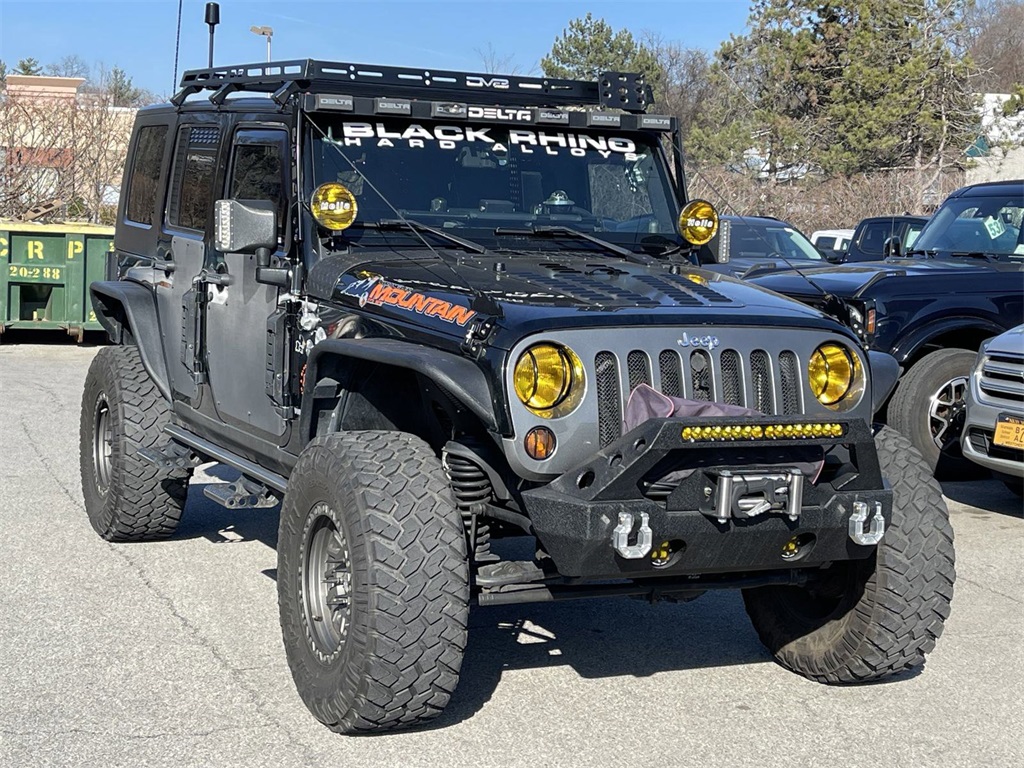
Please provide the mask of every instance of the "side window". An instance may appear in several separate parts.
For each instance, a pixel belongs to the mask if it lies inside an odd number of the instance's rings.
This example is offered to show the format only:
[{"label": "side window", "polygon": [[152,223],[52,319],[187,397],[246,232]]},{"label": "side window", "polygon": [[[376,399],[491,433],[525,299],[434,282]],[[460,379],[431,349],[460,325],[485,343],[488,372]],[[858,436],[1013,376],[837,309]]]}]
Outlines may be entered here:
[{"label": "side window", "polygon": [[128,197],[125,210],[125,218],[133,222],[152,226],[156,217],[156,202],[162,168],[161,167],[168,128],[165,124],[141,127],[138,135],[128,187]]},{"label": "side window", "polygon": [[[228,197],[243,201],[268,201],[273,204],[277,217],[279,235],[283,234],[286,222],[286,195],[283,151],[286,145],[284,132],[258,131],[264,137],[277,133],[281,133],[281,141],[269,143],[239,143],[247,138],[245,132],[240,132],[233,151]],[[252,132],[252,139],[256,138],[256,132]]]},{"label": "side window", "polygon": [[173,227],[205,233],[213,202],[213,187],[220,136],[219,127],[209,127],[187,126],[180,129],[177,137],[172,175],[172,183],[168,198],[167,221]]},{"label": "side window", "polygon": [[868,225],[861,241],[860,248],[865,253],[875,255],[881,255],[883,250],[883,243],[892,235],[893,229],[892,224],[888,221],[872,223]]}]

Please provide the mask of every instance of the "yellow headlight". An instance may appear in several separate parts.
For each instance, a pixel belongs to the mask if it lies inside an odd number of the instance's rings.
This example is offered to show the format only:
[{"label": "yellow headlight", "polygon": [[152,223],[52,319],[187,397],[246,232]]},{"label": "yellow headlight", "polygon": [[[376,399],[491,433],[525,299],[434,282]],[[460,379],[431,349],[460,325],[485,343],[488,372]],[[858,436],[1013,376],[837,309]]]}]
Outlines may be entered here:
[{"label": "yellow headlight", "polygon": [[521,402],[532,411],[543,416],[561,416],[575,406],[582,395],[584,376],[582,363],[573,351],[567,347],[550,343],[539,343],[527,349],[516,362],[513,374],[514,389]]},{"label": "yellow headlight", "polygon": [[849,393],[854,383],[855,361],[848,349],[838,344],[826,343],[817,348],[808,362],[808,376],[812,392],[823,405],[830,406],[836,404]]}]

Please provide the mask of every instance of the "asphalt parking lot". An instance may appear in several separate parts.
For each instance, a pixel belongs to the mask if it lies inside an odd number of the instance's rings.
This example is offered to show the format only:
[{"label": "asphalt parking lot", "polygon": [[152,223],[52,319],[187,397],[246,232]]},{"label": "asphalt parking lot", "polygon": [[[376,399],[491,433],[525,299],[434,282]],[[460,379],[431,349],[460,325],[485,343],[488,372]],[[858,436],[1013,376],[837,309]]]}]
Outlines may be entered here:
[{"label": "asphalt parking lot", "polygon": [[[181,528],[171,541],[140,545],[108,545],[94,534],[83,511],[78,464],[79,398],[93,349],[62,344],[0,345],[0,689],[0,766],[433,766],[438,765],[697,766],[1024,766],[1024,573],[1024,517],[1019,500],[993,480],[946,484],[956,537],[958,578],[951,620],[923,671],[886,684],[832,689],[798,678],[772,663],[750,627],[737,594],[708,595],[686,606],[602,600],[477,610],[472,614],[470,644],[459,689],[445,716],[427,731],[361,738],[337,736],[312,719],[294,691],[279,635],[275,586],[277,510],[229,512],[193,491]],[[217,480],[207,473],[193,483]]]}]

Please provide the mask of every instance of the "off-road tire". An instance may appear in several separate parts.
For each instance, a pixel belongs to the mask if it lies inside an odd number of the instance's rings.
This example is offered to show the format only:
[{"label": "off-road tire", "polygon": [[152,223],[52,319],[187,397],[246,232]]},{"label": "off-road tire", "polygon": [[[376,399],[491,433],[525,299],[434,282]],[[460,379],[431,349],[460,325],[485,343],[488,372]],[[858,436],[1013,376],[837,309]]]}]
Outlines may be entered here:
[{"label": "off-road tire", "polygon": [[883,475],[890,481],[894,495],[892,520],[874,554],[866,560],[835,564],[829,569],[846,588],[839,597],[820,602],[808,588],[775,586],[743,590],[744,605],[759,637],[781,665],[808,678],[822,683],[847,684],[880,680],[920,666],[934,646],[949,615],[955,577],[953,535],[943,497],[925,462],[905,437],[889,428],[882,428],[875,440]]},{"label": "off-road tire", "polygon": [[981,469],[963,457],[959,443],[959,429],[946,452],[940,450],[932,437],[929,412],[930,400],[945,383],[961,377],[969,379],[976,357],[976,352],[960,349],[941,349],[923,357],[902,377],[889,404],[887,413],[889,425],[909,438],[937,477],[951,479],[977,477]]},{"label": "off-road tire", "polygon": [[[281,624],[288,661],[300,697],[315,716],[333,730],[344,733],[375,732],[418,725],[442,713],[455,689],[466,643],[469,596],[468,560],[463,523],[439,460],[423,440],[400,432],[360,431],[316,438],[302,453],[292,473],[282,506],[278,546],[278,590]],[[316,641],[315,633],[324,631],[307,613],[315,589],[306,586],[308,561],[313,562],[315,531],[324,525],[337,526],[347,551],[348,574],[336,570],[334,584],[347,579],[344,628],[336,645]]]},{"label": "off-road tire", "polygon": [[[102,348],[93,359],[85,380],[80,423],[80,462],[85,508],[91,524],[101,537],[112,542],[149,541],[168,537],[175,532],[185,506],[190,470],[163,470],[139,457],[139,448],[163,448],[170,440],[162,431],[170,420],[170,409],[143,367],[138,350],[131,345]],[[105,404],[109,441],[109,461],[103,461],[105,476],[101,476],[97,465],[99,410]]]}]

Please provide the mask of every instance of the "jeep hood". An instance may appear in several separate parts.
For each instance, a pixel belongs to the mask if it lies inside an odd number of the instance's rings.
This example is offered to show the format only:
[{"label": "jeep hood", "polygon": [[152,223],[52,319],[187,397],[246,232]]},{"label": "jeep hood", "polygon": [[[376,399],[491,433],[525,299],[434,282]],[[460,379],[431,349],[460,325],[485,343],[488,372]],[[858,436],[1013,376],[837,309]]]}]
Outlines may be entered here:
[{"label": "jeep hood", "polygon": [[554,252],[476,255],[449,251],[435,255],[421,251],[362,251],[325,257],[312,268],[307,283],[311,297],[341,307],[358,308],[398,323],[407,323],[460,337],[475,319],[493,318],[500,331],[508,331],[509,345],[524,334],[552,328],[636,325],[736,325],[820,327],[845,333],[835,321],[816,310],[756,286],[684,264],[673,271],[661,264],[643,265],[593,253]]}]

